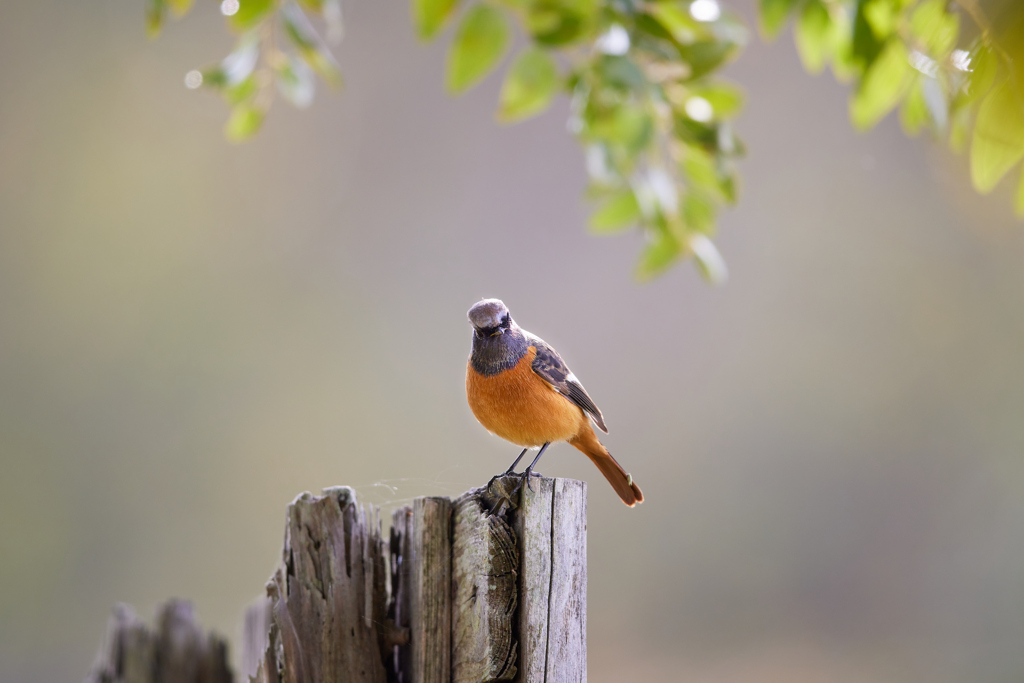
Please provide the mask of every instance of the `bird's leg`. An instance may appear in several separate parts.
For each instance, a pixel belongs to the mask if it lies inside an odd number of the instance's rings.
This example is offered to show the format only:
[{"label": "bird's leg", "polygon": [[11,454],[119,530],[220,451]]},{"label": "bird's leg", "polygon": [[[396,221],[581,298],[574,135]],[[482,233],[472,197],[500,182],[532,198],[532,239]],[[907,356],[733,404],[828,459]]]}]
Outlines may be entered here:
[{"label": "bird's leg", "polygon": [[523,450],[509,468],[504,473],[493,476],[489,481],[487,487],[489,489],[495,480],[505,476],[513,475],[515,467],[529,449],[525,447]]},{"label": "bird's leg", "polygon": [[518,464],[525,454],[529,449],[525,447],[523,450],[508,469],[505,473],[505,475],[513,474],[515,466]]},{"label": "bird's leg", "polygon": [[529,476],[541,476],[543,475],[533,473],[533,468],[537,463],[550,443],[551,442],[546,442],[540,449],[537,455],[529,466],[524,471],[522,477],[527,483],[528,488],[532,491],[532,486],[529,481]]}]

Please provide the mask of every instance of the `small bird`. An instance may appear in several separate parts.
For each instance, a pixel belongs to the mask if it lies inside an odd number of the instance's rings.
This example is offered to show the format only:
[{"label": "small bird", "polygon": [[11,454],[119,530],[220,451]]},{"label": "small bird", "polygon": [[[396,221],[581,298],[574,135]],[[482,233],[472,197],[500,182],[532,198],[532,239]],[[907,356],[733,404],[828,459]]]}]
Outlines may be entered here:
[{"label": "small bird", "polygon": [[505,474],[511,474],[528,449],[540,447],[539,453],[522,475],[527,480],[544,451],[552,442],[566,441],[587,455],[603,474],[626,505],[631,507],[644,500],[641,490],[596,437],[591,420],[604,432],[608,432],[601,412],[556,351],[540,338],[520,328],[512,319],[504,303],[497,299],[484,299],[472,306],[467,315],[474,329],[472,351],[468,363],[466,385],[469,405],[477,420],[490,432],[524,448]]}]

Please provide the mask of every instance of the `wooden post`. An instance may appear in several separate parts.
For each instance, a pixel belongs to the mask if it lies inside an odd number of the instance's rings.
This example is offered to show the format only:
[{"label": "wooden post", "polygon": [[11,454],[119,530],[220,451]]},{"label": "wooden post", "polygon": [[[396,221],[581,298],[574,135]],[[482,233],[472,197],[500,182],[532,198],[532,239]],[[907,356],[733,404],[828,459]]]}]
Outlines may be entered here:
[{"label": "wooden post", "polygon": [[[267,594],[272,603],[272,622],[267,647],[256,677],[261,683],[331,683],[338,681],[372,683],[385,683],[387,679],[383,662],[387,648],[385,622],[386,600],[385,551],[380,536],[379,516],[373,507],[367,512],[357,504],[354,491],[345,486],[325,490],[320,498],[304,492],[289,505],[282,564],[267,585]],[[255,641],[258,637],[249,635],[245,641]]]},{"label": "wooden post", "polygon": [[521,544],[521,557],[519,583],[521,656],[520,674],[515,680],[521,683],[586,682],[586,600],[587,578],[586,551],[586,483],[574,480],[545,478],[533,482],[533,490],[523,491],[521,506],[515,517],[515,530]]},{"label": "wooden post", "polygon": [[[241,680],[257,683],[482,683],[514,680],[521,683],[581,683],[586,681],[586,484],[575,480],[536,478],[521,488],[519,477],[501,477],[452,501],[445,498],[420,498],[393,513],[390,545],[381,540],[379,513],[375,507],[362,508],[350,487],[327,488],[320,497],[304,492],[289,505],[282,562],[266,586],[266,596],[246,609]],[[173,602],[163,609],[157,631],[150,631],[125,607],[118,607],[88,683],[231,683],[224,640],[202,634],[194,624],[188,603]]]},{"label": "wooden post", "polygon": [[408,642],[399,648],[398,670],[404,683],[450,683],[451,591],[451,500],[440,497],[416,498],[412,506],[406,506],[394,511],[392,526],[392,565],[398,570],[393,572],[394,622],[401,629],[409,628]]},{"label": "wooden post", "polygon": [[498,514],[490,515],[491,506],[487,504],[484,489],[473,489],[457,499],[453,505],[454,513],[452,557],[452,646],[451,653],[452,683],[479,683],[483,681],[512,680],[516,672],[516,641],[513,618],[517,601],[516,578],[519,561],[515,535],[510,525]]},{"label": "wooden post", "polygon": [[86,679],[86,683],[220,683],[232,683],[233,679],[227,660],[227,645],[225,640],[213,634],[205,635],[197,624],[190,603],[172,599],[159,610],[156,627],[151,629],[126,605],[115,606],[104,640],[92,670]]}]

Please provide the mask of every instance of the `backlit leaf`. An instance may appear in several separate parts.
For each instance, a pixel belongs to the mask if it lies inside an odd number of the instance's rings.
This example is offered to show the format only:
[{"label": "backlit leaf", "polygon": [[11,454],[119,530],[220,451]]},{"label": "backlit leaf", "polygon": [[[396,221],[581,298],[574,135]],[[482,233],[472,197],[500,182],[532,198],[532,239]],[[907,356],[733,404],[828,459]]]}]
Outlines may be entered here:
[{"label": "backlit leaf", "polygon": [[978,99],[986,94],[991,88],[994,83],[998,67],[997,59],[990,45],[980,40],[971,52],[969,65],[970,71],[965,92],[963,96],[965,102],[970,102]]},{"label": "backlit leaf", "polygon": [[897,9],[890,0],[869,0],[863,4],[863,14],[874,35],[880,40],[885,40],[893,33],[897,24]]},{"label": "backlit leaf", "polygon": [[1004,80],[991,91],[982,102],[978,111],[971,147],[971,171],[973,184],[979,192],[986,193],[992,190],[999,181],[1024,155],[1024,99],[1011,80]]},{"label": "backlit leaf", "polygon": [[872,127],[894,108],[900,101],[910,84],[912,69],[908,61],[906,49],[901,39],[894,37],[889,41],[865,74],[856,93],[852,98],[850,104],[850,114],[854,125],[862,130]]},{"label": "backlit leaf", "polygon": [[452,14],[458,3],[458,0],[412,0],[411,6],[413,22],[417,35],[421,40],[430,40],[442,29]]},{"label": "backlit leaf", "polygon": [[494,70],[508,49],[510,40],[510,32],[506,19],[501,11],[489,5],[481,3],[475,5],[466,12],[461,21],[448,51],[446,75],[446,85],[449,91],[456,94],[473,87]]},{"label": "backlit leaf", "polygon": [[714,233],[716,210],[714,204],[706,197],[694,192],[689,192],[682,202],[682,212],[684,221],[687,227],[702,233],[709,234]]},{"label": "backlit leaf", "polygon": [[1024,172],[1022,172],[1021,176],[1015,196],[1014,209],[1016,216],[1020,218],[1024,218]]},{"label": "backlit leaf", "polygon": [[922,89],[922,77],[915,78],[906,98],[903,103],[900,110],[900,121],[905,132],[912,136],[916,135],[929,123],[929,113]]},{"label": "backlit leaf", "polygon": [[234,107],[224,129],[225,138],[230,142],[237,143],[245,141],[254,135],[262,125],[265,115],[265,111],[251,103],[243,103]]},{"label": "backlit leaf", "polygon": [[176,16],[180,17],[186,14],[191,8],[195,0],[165,0],[166,4],[170,7],[172,11]]},{"label": "backlit leaf", "polygon": [[683,44],[689,44],[706,35],[706,31],[700,23],[693,19],[688,10],[687,5],[673,2],[656,2],[648,5],[646,9],[675,40]]},{"label": "backlit leaf", "polygon": [[646,245],[641,254],[636,269],[636,278],[641,281],[648,281],[663,273],[682,256],[682,247],[676,238],[666,229],[662,228],[654,231],[654,239]]},{"label": "backlit leaf", "polygon": [[911,16],[910,23],[911,34],[916,38],[924,42],[932,58],[943,58],[950,52],[955,45],[959,29],[959,20],[957,15],[946,11],[946,2],[942,0],[928,0],[915,8]]},{"label": "backlit leaf", "polygon": [[798,51],[805,68],[812,73],[819,73],[824,67],[830,58],[834,50],[833,25],[827,9],[820,0],[810,0],[805,7],[796,25],[794,36]]},{"label": "backlit leaf", "polygon": [[736,54],[739,46],[729,42],[705,40],[679,47],[680,56],[691,65],[690,79],[697,79],[716,69]]},{"label": "backlit leaf", "polygon": [[595,234],[611,234],[620,232],[636,224],[641,218],[640,207],[632,190],[627,188],[606,201],[591,217],[589,223],[590,231]]},{"label": "backlit leaf", "polygon": [[796,7],[798,3],[797,0],[760,0],[760,25],[764,34],[770,38],[776,37],[783,27],[790,14]]},{"label": "backlit leaf", "polygon": [[514,61],[509,69],[502,87],[498,115],[499,121],[506,122],[518,121],[536,115],[548,107],[559,88],[559,77],[557,65],[550,55],[544,50],[534,47],[525,49]]},{"label": "backlit leaf", "polygon": [[165,0],[148,0],[146,7],[146,31],[149,38],[156,38],[160,33],[165,18],[166,10],[166,5]]},{"label": "backlit leaf", "polygon": [[241,31],[247,31],[263,21],[272,11],[276,5],[275,0],[238,0],[239,4],[237,12],[228,18],[229,24],[235,29]]},{"label": "backlit leaf", "polygon": [[739,114],[744,102],[742,90],[734,86],[723,82],[716,82],[709,85],[692,89],[691,95],[703,98],[711,105],[713,112],[713,118],[717,120],[730,119]]}]

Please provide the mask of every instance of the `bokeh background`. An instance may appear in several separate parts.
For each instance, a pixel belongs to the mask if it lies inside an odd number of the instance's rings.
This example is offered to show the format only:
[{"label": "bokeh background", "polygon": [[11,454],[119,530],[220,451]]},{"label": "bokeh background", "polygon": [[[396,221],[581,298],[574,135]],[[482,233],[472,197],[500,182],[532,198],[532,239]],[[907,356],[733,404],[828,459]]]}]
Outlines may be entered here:
[{"label": "bokeh background", "polygon": [[[345,483],[387,511],[417,495],[457,495],[505,467],[517,450],[480,429],[464,402],[463,376],[471,336],[464,312],[478,297],[503,297],[520,323],[561,350],[609,419],[608,445],[644,488],[647,503],[628,511],[584,458],[564,444],[545,455],[543,472],[590,481],[589,680],[999,683],[1024,679],[1024,240],[1007,196],[979,197],[969,188],[963,159],[902,134],[892,117],[868,135],[855,134],[847,120],[846,87],[804,74],[789,37],[769,46],[755,40],[728,73],[749,95],[739,130],[749,146],[741,203],[722,218],[719,244],[732,272],[726,287],[708,287],[689,264],[646,286],[631,279],[640,237],[588,237],[581,151],[565,131],[566,101],[542,117],[508,129],[492,123],[499,77],[454,101],[442,92],[444,44],[416,44],[404,2],[347,2],[348,35],[338,51],[348,88],[299,113],[279,101],[255,142],[231,147],[220,136],[226,110],[216,96],[184,90],[185,71],[219,59],[231,46],[213,3],[204,3],[152,44],[144,38],[141,0],[72,1],[0,1],[0,274],[0,680],[30,683],[80,680],[88,670],[113,602],[131,602],[146,618],[168,596],[192,598],[205,624],[234,638],[244,604],[260,593],[278,558],[286,504],[299,492]],[[751,20],[750,1],[731,3]]]}]

